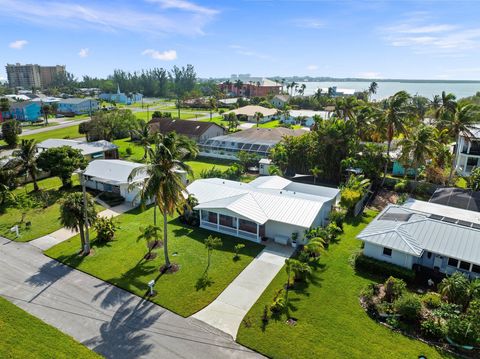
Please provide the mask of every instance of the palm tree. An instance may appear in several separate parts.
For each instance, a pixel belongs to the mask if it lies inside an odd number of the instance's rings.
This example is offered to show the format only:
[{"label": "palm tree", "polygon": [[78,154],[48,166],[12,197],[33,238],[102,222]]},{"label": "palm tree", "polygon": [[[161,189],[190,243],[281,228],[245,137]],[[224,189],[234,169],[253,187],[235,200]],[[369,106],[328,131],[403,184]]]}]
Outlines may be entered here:
[{"label": "palm tree", "polygon": [[318,88],[313,96],[313,97],[316,101],[320,101],[323,96],[322,91],[322,89],[320,88]]},{"label": "palm tree", "polygon": [[464,305],[468,302],[469,284],[468,280],[461,272],[455,272],[450,276],[445,277],[438,286],[439,292],[441,295],[447,298],[448,302],[457,304]]},{"label": "palm tree", "polygon": [[[461,134],[468,139],[472,137],[471,127],[480,122],[480,106],[472,104],[468,104],[461,106],[456,103],[454,108],[450,108],[446,111],[442,113],[440,120],[441,125],[448,130],[452,137],[454,137],[456,142],[456,148],[458,149],[459,136]],[[454,169],[455,169],[457,156],[456,155],[457,150],[453,156],[448,180],[450,184],[452,178]]]},{"label": "palm tree", "polygon": [[195,143],[186,137],[177,135],[174,131],[165,135],[157,133],[154,140],[154,146],[148,149],[148,164],[134,169],[129,176],[129,180],[131,180],[141,173],[145,173],[149,176],[144,182],[141,190],[138,194],[143,204],[151,199],[155,199],[155,205],[163,216],[163,236],[165,263],[163,270],[167,270],[171,268],[168,252],[168,216],[172,216],[181,203],[185,201],[182,192],[185,191],[185,186],[180,175],[178,174],[177,169],[187,170],[188,174],[192,172],[190,167],[182,161],[187,156],[197,156],[198,149]]},{"label": "palm tree", "polygon": [[447,94],[442,90],[441,98],[434,97],[434,101],[440,101],[434,106],[437,106],[435,113],[435,118],[438,120],[444,120],[446,117],[451,116],[456,112],[457,108],[456,96],[451,93]]},{"label": "palm tree", "polygon": [[14,152],[14,156],[18,158],[23,173],[28,174],[31,178],[33,183],[34,191],[38,191],[39,187],[37,181],[37,174],[39,170],[37,166],[36,158],[37,150],[36,145],[36,141],[33,139],[28,140],[22,139],[20,146],[20,149]]},{"label": "palm tree", "polygon": [[152,134],[151,136],[149,125],[143,121],[140,121],[139,126],[138,128],[133,130],[132,133],[135,140],[139,145],[143,147],[144,151],[144,154],[141,161],[145,161],[147,159],[148,149],[150,147],[152,140]]},{"label": "palm tree", "polygon": [[[74,192],[66,196],[60,207],[60,221],[61,225],[68,229],[72,230],[79,231],[81,242],[81,252],[85,255],[89,254],[90,250],[90,243],[85,237],[85,229],[86,225],[85,221],[84,202],[82,193],[78,192]],[[91,225],[95,220],[97,216],[94,203],[91,197],[88,194],[87,199],[87,216],[88,225]]]},{"label": "palm tree", "polygon": [[314,166],[316,167],[311,168],[310,172],[311,172],[313,177],[314,183],[315,184],[316,184],[316,180],[318,176],[322,171],[318,166]]},{"label": "palm tree", "polygon": [[433,127],[423,124],[416,127],[409,133],[405,137],[400,143],[402,150],[401,158],[407,167],[411,164],[415,172],[415,180],[417,180],[418,174],[418,169],[421,165],[425,165],[428,159],[433,157],[438,146],[438,143],[435,138],[435,132]]},{"label": "palm tree", "polygon": [[137,241],[138,240],[144,239],[146,242],[148,253],[143,257],[147,260],[151,260],[155,257],[152,253],[153,249],[160,246],[161,242],[157,239],[159,238],[158,232],[162,229],[160,227],[153,225],[149,225],[145,228],[140,228],[140,230],[141,234],[137,237]]},{"label": "palm tree", "polygon": [[317,237],[310,238],[308,244],[304,245],[304,250],[316,259],[316,257],[317,259],[320,255],[325,253],[326,240],[322,237],[316,236]]},{"label": "palm tree", "polygon": [[212,253],[214,249],[221,247],[223,244],[221,239],[217,237],[210,235],[209,237],[205,239],[205,247],[207,250],[207,266],[205,272],[207,272],[210,267],[211,261],[211,253]]},{"label": "palm tree", "polygon": [[237,96],[240,95],[240,91],[244,84],[240,79],[239,79],[235,81],[234,86],[236,89],[237,87]]},{"label": "palm tree", "polygon": [[215,97],[210,97],[208,101],[209,108],[210,120],[211,121],[212,119],[213,111],[215,111],[217,106],[217,101]]},{"label": "palm tree", "polygon": [[374,81],[370,83],[368,90],[368,96],[371,97],[371,95],[375,94],[377,93],[378,85],[378,84]]},{"label": "palm tree", "polygon": [[259,127],[259,123],[262,118],[264,117],[262,113],[260,112],[255,112],[254,117],[256,121],[257,127],[257,128]]},{"label": "palm tree", "polygon": [[306,84],[304,83],[302,83],[300,88],[299,93],[303,96],[305,92],[306,86]]},{"label": "palm tree", "polygon": [[383,186],[387,173],[390,160],[390,156],[391,144],[396,134],[405,132],[405,121],[409,115],[408,104],[410,97],[408,93],[404,91],[399,91],[388,99],[386,100],[384,109],[382,111],[381,122],[380,126],[386,129],[387,151],[386,155],[387,159],[385,165],[381,186]]},{"label": "palm tree", "polygon": [[293,91],[294,89],[298,84],[294,81],[293,81],[290,83],[291,95],[293,95]]}]

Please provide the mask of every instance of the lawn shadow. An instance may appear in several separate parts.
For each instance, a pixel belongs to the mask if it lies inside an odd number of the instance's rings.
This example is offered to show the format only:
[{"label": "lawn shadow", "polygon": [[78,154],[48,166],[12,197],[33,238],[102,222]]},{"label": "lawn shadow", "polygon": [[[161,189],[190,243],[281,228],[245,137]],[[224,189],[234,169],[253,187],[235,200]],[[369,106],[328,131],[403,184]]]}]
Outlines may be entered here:
[{"label": "lawn shadow", "polygon": [[196,291],[204,290],[204,291],[209,287],[214,284],[214,282],[212,278],[207,275],[209,274],[205,272],[197,281],[195,285],[195,286]]},{"label": "lawn shadow", "polygon": [[141,300],[137,302],[138,299],[132,296],[120,289],[115,288],[116,291],[125,293],[125,296],[120,293],[115,294],[120,298],[123,298],[120,307],[115,311],[110,319],[102,324],[100,328],[100,335],[83,342],[83,344],[93,348],[93,350],[107,358],[133,358],[142,357],[149,354],[153,348],[153,344],[148,344],[144,342],[151,336],[144,331],[153,325],[161,316],[166,311],[151,310],[158,309],[153,303]]}]

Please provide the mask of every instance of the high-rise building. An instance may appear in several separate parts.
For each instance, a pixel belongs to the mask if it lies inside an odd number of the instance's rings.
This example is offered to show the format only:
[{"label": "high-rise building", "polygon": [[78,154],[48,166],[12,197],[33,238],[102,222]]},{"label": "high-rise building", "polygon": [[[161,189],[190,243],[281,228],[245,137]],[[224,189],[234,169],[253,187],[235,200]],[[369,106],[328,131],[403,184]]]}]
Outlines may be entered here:
[{"label": "high-rise building", "polygon": [[6,67],[7,77],[10,87],[14,88],[19,87],[26,89],[31,89],[32,87],[39,88],[44,88],[50,85],[58,74],[65,73],[65,65],[47,66],[40,66],[36,64],[28,64],[22,65],[18,63],[16,64],[7,64]]}]

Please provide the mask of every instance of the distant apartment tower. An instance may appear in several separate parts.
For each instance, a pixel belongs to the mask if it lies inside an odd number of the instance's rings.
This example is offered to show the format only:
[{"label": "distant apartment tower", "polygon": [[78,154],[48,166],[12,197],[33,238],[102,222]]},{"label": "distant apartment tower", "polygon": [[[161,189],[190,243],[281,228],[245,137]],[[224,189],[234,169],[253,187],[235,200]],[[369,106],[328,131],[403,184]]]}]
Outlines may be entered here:
[{"label": "distant apartment tower", "polygon": [[39,88],[44,88],[50,85],[58,74],[65,73],[65,65],[47,66],[40,66],[36,64],[28,64],[22,65],[18,63],[16,64],[7,64],[6,67],[7,77],[10,87],[14,88],[21,87],[25,89],[31,89],[32,87]]}]

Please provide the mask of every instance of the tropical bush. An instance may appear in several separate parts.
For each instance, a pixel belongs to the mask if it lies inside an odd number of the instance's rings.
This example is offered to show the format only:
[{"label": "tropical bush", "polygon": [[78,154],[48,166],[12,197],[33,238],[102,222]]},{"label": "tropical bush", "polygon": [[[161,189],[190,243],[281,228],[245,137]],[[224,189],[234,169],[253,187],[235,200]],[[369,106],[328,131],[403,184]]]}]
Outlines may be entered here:
[{"label": "tropical bush", "polygon": [[[422,304],[420,299],[415,294],[405,293],[398,298],[394,303],[394,307],[396,312],[401,315],[404,320],[408,322],[415,322],[419,320],[422,308]],[[405,284],[402,280],[403,284],[396,283],[397,290],[404,291],[405,287],[400,290],[400,288]]]},{"label": "tropical bush", "polygon": [[329,215],[329,221],[335,223],[337,227],[338,227],[343,230],[343,223],[345,219],[346,215],[346,211],[343,209],[335,209],[331,211]]},{"label": "tropical bush", "polygon": [[110,241],[114,239],[115,233],[117,230],[117,226],[113,220],[113,218],[102,217],[98,217],[95,222],[93,226],[94,228],[97,232],[97,240],[101,242],[106,242]]},{"label": "tropical bush", "polygon": [[359,252],[353,259],[353,263],[356,270],[365,272],[369,273],[373,273],[377,275],[383,275],[387,276],[390,275],[404,280],[407,282],[411,282],[415,279],[415,275],[414,271],[392,264],[374,259],[366,256]]},{"label": "tropical bush", "polygon": [[354,208],[357,203],[362,197],[362,193],[358,190],[350,189],[351,188],[346,188],[341,191],[341,196],[340,205],[348,211],[351,212]]},{"label": "tropical bush", "polygon": [[445,329],[440,320],[433,318],[429,318],[427,319],[421,323],[420,328],[423,335],[427,338],[435,340],[441,339],[444,337],[445,333]]},{"label": "tropical bush", "polygon": [[471,171],[470,175],[467,179],[468,186],[474,191],[480,191],[480,167],[476,167]]},{"label": "tropical bush", "polygon": [[8,120],[4,122],[3,122],[1,127],[3,136],[3,138],[8,145],[10,147],[14,147],[17,145],[18,141],[18,135],[21,134],[22,130],[20,124],[20,122],[16,120]]},{"label": "tropical bush", "polygon": [[464,316],[461,316],[450,319],[447,324],[447,336],[453,341],[457,344],[462,345],[468,345],[472,346],[477,344],[479,340],[479,333],[477,329],[468,318]]},{"label": "tropical bush", "polygon": [[398,181],[394,186],[394,190],[397,192],[404,192],[408,190],[408,186],[409,184],[408,180],[403,179],[403,180]]},{"label": "tropical bush", "polygon": [[392,303],[396,300],[402,296],[406,289],[406,283],[401,279],[399,279],[391,276],[385,281],[384,285],[385,291],[385,298],[388,302]]},{"label": "tropical bush", "polygon": [[422,301],[425,306],[430,309],[434,309],[439,308],[442,304],[441,297],[438,293],[434,292],[430,292],[426,294],[422,297]]},{"label": "tropical bush", "polygon": [[271,305],[270,306],[270,311],[273,313],[279,313],[283,312],[286,308],[286,301],[284,295],[284,290],[282,289],[278,289],[275,294]]},{"label": "tropical bush", "polygon": [[445,297],[449,303],[452,303],[460,305],[465,306],[468,301],[469,297],[469,291],[470,283],[466,276],[459,272],[456,272],[441,281],[438,287],[439,289],[439,293]]}]

